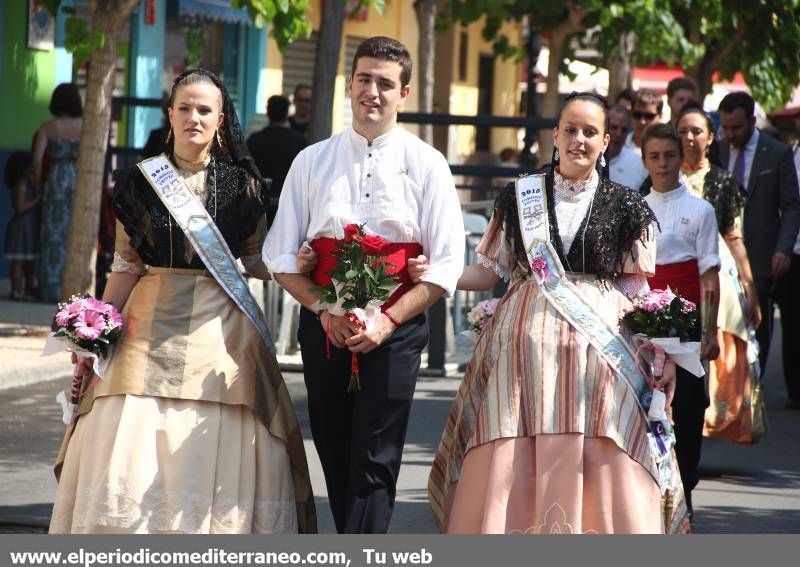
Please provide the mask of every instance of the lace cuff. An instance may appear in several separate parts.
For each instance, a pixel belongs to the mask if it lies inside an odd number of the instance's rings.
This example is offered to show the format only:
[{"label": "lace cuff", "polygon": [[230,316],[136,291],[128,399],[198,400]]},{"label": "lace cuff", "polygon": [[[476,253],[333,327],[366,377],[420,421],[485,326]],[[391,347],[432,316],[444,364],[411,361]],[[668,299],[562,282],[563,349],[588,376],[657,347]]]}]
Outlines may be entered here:
[{"label": "lace cuff", "polygon": [[650,288],[646,277],[638,274],[623,274],[615,280],[615,287],[632,300],[648,292]]},{"label": "lace cuff", "polygon": [[113,261],[111,267],[111,272],[125,272],[134,274],[138,276],[142,275],[144,271],[144,266],[141,261],[131,262],[128,261],[117,252],[115,252]]},{"label": "lace cuff", "polygon": [[505,268],[497,263],[491,260],[483,254],[477,253],[478,260],[478,264],[483,267],[492,271],[505,281],[509,281],[511,276],[510,272]]}]

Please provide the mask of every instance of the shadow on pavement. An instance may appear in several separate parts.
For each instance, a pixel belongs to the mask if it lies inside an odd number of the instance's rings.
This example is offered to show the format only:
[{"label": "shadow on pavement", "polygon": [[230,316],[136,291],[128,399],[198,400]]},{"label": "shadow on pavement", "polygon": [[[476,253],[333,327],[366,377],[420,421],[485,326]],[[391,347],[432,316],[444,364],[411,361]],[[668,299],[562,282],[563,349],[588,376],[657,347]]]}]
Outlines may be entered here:
[{"label": "shadow on pavement", "polygon": [[794,509],[778,509],[717,506],[711,507],[695,508],[695,524],[693,528],[693,533],[704,534],[759,533],[800,533],[800,510]]},{"label": "shadow on pavement", "polygon": [[24,526],[34,529],[42,530],[46,531],[49,524],[53,506],[53,503],[33,503],[35,504],[9,505],[0,506],[0,532],[5,533],[4,529],[16,526],[21,528]]}]

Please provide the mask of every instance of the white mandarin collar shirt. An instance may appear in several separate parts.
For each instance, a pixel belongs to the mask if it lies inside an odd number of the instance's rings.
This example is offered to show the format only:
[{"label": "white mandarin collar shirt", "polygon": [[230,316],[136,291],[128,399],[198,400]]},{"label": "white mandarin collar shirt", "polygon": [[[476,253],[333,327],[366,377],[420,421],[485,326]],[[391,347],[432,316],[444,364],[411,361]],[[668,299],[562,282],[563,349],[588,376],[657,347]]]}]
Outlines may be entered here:
[{"label": "white mandarin collar shirt", "polygon": [[691,194],[685,185],[681,184],[679,188],[663,194],[652,189],[645,199],[656,216],[660,229],[656,234],[656,265],[667,265],[697,259],[700,276],[710,269],[720,267],[718,226],[714,209],[707,201]]},{"label": "white mandarin collar shirt", "polygon": [[365,230],[396,243],[418,242],[431,263],[422,280],[440,286],[451,296],[463,269],[465,234],[460,205],[448,164],[440,152],[400,127],[395,128],[370,142],[351,127],[300,152],[292,164],[285,180],[276,217],[263,246],[264,261],[272,273],[297,273],[296,260],[301,243],[322,237],[343,238],[345,224],[366,223]]},{"label": "white mandarin collar shirt", "polygon": [[643,164],[641,154],[627,147],[623,147],[618,155],[609,160],[609,179],[638,192],[640,186],[649,175]]},{"label": "white mandarin collar shirt", "polygon": [[[749,180],[760,133],[758,129],[754,129],[753,133],[743,149],[744,153],[744,187],[748,188]],[[736,161],[738,157],[740,150],[729,144],[729,157],[727,167],[728,171],[733,173]]]}]

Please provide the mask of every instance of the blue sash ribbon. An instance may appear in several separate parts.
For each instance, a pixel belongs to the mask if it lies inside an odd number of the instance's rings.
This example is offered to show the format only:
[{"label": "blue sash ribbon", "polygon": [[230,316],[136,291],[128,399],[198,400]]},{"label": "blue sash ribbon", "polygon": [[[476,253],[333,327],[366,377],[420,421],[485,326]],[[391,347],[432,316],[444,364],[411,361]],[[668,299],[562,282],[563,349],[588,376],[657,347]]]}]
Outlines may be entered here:
[{"label": "blue sash ribbon", "polygon": [[[541,292],[555,309],[580,333],[587,339],[618,376],[622,377],[635,392],[637,401],[648,388],[646,381],[639,370],[634,352],[624,337],[607,323],[588,302],[569,279],[549,239],[549,228],[545,176],[541,174],[516,179],[517,202],[520,225],[529,261]],[[640,409],[646,421],[646,413],[639,402]]]},{"label": "blue sash ribbon", "polygon": [[163,154],[140,162],[138,166],[172,217],[181,229],[209,271],[222,288],[255,326],[268,348],[274,353],[275,347],[265,322],[263,313],[254,298],[224,238],[208,212],[188,187],[167,158]]}]

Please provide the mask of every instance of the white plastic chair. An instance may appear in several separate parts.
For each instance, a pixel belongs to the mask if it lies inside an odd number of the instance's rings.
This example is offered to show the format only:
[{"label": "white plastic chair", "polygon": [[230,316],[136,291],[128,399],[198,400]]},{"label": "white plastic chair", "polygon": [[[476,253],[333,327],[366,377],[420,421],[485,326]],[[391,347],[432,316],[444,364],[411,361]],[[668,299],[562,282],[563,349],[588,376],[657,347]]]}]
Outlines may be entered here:
[{"label": "white plastic chair", "polygon": [[296,351],[298,347],[296,338],[296,334],[299,322],[300,304],[273,279],[264,284],[264,308],[268,327],[275,343],[276,355],[283,355],[290,354]]},{"label": "white plastic chair", "polygon": [[466,245],[465,264],[475,263],[477,257],[474,250],[488,227],[489,223],[488,219],[483,215],[475,213],[462,212],[466,236]]}]

